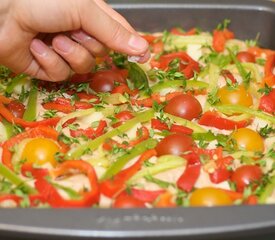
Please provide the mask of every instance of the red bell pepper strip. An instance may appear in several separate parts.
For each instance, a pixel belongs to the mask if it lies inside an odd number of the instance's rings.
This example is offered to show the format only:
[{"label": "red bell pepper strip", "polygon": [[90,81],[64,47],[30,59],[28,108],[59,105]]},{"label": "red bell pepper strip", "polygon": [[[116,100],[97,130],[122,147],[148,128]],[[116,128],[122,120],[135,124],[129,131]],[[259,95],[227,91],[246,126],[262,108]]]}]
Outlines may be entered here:
[{"label": "red bell pepper strip", "polygon": [[160,121],[161,120],[156,119],[152,119],[151,122],[151,127],[154,129],[161,130],[159,131],[168,130],[173,133],[180,133],[187,134],[189,135],[193,133],[193,130],[187,127],[179,125],[174,124],[169,128],[167,124]]},{"label": "red bell pepper strip", "polygon": [[126,111],[122,111],[116,114],[115,117],[116,118],[118,122],[117,122],[111,125],[115,128],[121,125],[126,121],[131,119],[135,116],[129,111],[125,110]]},{"label": "red bell pepper strip", "polygon": [[115,198],[113,203],[112,206],[114,208],[144,208],[146,207],[144,202],[136,198],[126,191],[123,191]]},{"label": "red bell pepper strip", "polygon": [[227,130],[234,130],[234,129],[246,127],[249,123],[250,122],[246,120],[240,121],[235,121],[221,117],[217,112],[207,111],[201,117],[198,122],[199,124],[211,127],[214,127],[218,129]]},{"label": "red bell pepper strip", "polygon": [[267,56],[266,62],[264,68],[264,75],[265,75],[263,79],[263,83],[268,85],[269,86],[274,86],[275,84],[275,74],[273,73],[275,66],[275,53]]},{"label": "red bell pepper strip", "polygon": [[129,142],[129,146],[133,147],[143,141],[149,138],[149,131],[146,127],[142,126],[141,128],[137,129],[136,134],[137,138],[132,140],[132,141]]},{"label": "red bell pepper strip", "polygon": [[16,207],[18,207],[19,206],[22,199],[20,196],[13,194],[7,194],[3,195],[0,195],[0,203],[2,203],[6,201],[14,201],[12,202],[16,203]]},{"label": "red bell pepper strip", "polygon": [[171,208],[176,207],[176,205],[173,201],[173,195],[169,192],[167,191],[162,194],[156,199],[156,204],[155,202],[154,207],[161,208]]},{"label": "red bell pepper strip", "polygon": [[92,104],[93,103],[98,104],[100,102],[98,97],[92,94],[89,94],[85,92],[77,92],[79,93],[75,93],[80,100],[93,100]]},{"label": "red bell pepper strip", "polygon": [[26,121],[20,118],[14,117],[14,116],[0,101],[0,115],[2,115],[8,122],[19,125],[25,128],[29,127],[32,128],[40,126],[54,126],[59,122],[60,118],[58,117],[56,117],[39,121],[31,122]]},{"label": "red bell pepper strip", "polygon": [[192,152],[192,153],[185,155],[184,158],[186,158],[187,162],[187,165],[183,173],[177,181],[177,187],[187,192],[190,192],[194,187],[194,186],[200,175],[201,168],[201,164],[199,158],[199,157],[196,153]]},{"label": "red bell pepper strip", "polygon": [[182,31],[178,28],[172,28],[170,31],[171,34],[182,36],[188,36],[195,35],[197,33],[197,29],[196,28],[192,28],[186,32]]},{"label": "red bell pepper strip", "polygon": [[[219,188],[223,191],[234,201],[243,199],[243,193],[236,192],[231,190],[229,190],[223,189]],[[256,205],[258,203],[258,199],[257,196],[253,195],[249,195],[247,199],[245,199],[244,203],[248,205]]]},{"label": "red bell pepper strip", "polygon": [[263,54],[267,56],[273,54],[275,54],[275,51],[274,50],[266,49],[254,46],[254,47],[247,48],[249,49],[247,51],[252,54],[256,56],[257,57],[262,57],[262,53]]},{"label": "red bell pepper strip", "polygon": [[237,83],[237,81],[233,75],[229,70],[223,70],[222,69],[221,74],[225,79],[227,78],[230,79],[233,84]]},{"label": "red bell pepper strip", "polygon": [[200,70],[199,63],[194,60],[185,52],[175,52],[177,53],[172,53],[164,55],[161,56],[157,62],[154,58],[151,62],[151,65],[153,68],[156,67],[163,70],[168,70],[170,62],[175,59],[179,59],[180,60],[179,67],[179,71],[183,73],[186,78],[189,79],[193,77],[194,76],[194,72],[199,72]]},{"label": "red bell pepper strip", "polygon": [[[9,139],[3,143],[2,148],[3,149],[2,156],[2,163],[10,169],[13,170],[12,159],[12,155],[11,148],[22,141],[23,139],[30,138],[41,137],[50,138],[57,142],[58,138],[58,132],[52,128],[50,127],[43,126],[39,126],[37,127],[28,129],[28,130],[17,135]],[[64,153],[67,151],[67,146],[61,142],[59,142],[60,147],[61,147],[60,151]]]},{"label": "red bell pepper strip", "polygon": [[135,163],[131,166],[123,170],[116,175],[111,179],[106,180],[102,182],[101,182],[100,186],[101,192],[102,193],[106,196],[111,198],[112,197],[117,193],[122,190],[126,187],[126,181],[132,177],[142,166],[142,163],[147,160],[154,156],[156,156],[156,152],[154,148],[149,150],[145,151]]},{"label": "red bell pepper strip", "polygon": [[82,129],[74,130],[70,129],[70,133],[72,137],[76,137],[85,136],[89,138],[89,139],[93,139],[97,137],[98,137],[103,134],[105,129],[107,126],[107,125],[106,121],[102,120],[101,120],[96,130],[95,130],[92,128]]},{"label": "red bell pepper strip", "polygon": [[122,84],[118,86],[113,89],[111,93],[113,94],[116,93],[124,94],[125,93],[129,94],[130,96],[134,96],[138,94],[138,90],[130,90],[130,89],[126,84]]},{"label": "red bell pepper strip", "polygon": [[223,156],[223,149],[222,147],[218,147],[215,149],[207,149],[197,148],[193,148],[193,151],[199,155],[208,155],[210,159],[221,159]]},{"label": "red bell pepper strip", "polygon": [[0,95],[0,102],[4,104],[8,104],[13,100],[11,99],[10,99],[2,95]]},{"label": "red bell pepper strip", "polygon": [[261,109],[261,110],[271,114],[275,114],[275,89],[271,89],[273,90],[269,93],[270,94],[264,95],[261,97],[259,105],[259,109]]},{"label": "red bell pepper strip", "polygon": [[21,174],[25,177],[29,177],[29,174],[31,174],[31,176],[35,179],[43,178],[49,175],[49,171],[47,169],[39,168],[35,168],[34,169],[33,164],[29,163],[24,163],[21,167]]},{"label": "red bell pepper strip", "polygon": [[150,98],[140,99],[131,99],[131,103],[134,105],[145,107],[152,107],[154,102],[157,102],[159,105],[161,102],[159,94],[155,93],[157,94],[152,94]]},{"label": "red bell pepper strip", "polygon": [[140,189],[133,188],[130,190],[133,197],[140,200],[144,202],[152,203],[162,194],[166,192],[165,190],[156,190],[152,191]]},{"label": "red bell pepper strip", "polygon": [[77,170],[84,174],[88,177],[91,188],[90,190],[81,194],[82,195],[81,199],[73,200],[69,199],[69,200],[63,198],[58,192],[51,184],[47,182],[47,180],[42,178],[38,178],[35,183],[35,186],[38,191],[43,197],[50,206],[56,208],[61,208],[68,207],[73,208],[86,207],[90,207],[97,203],[98,203],[100,194],[99,190],[99,186],[96,174],[93,167],[88,163],[84,161],[80,160],[69,160],[71,161],[66,161],[59,165],[58,168],[52,171],[52,175],[56,177],[63,176],[69,174],[73,171]]},{"label": "red bell pepper strip", "polygon": [[213,47],[215,51],[219,52],[223,52],[225,48],[226,41],[235,37],[233,32],[232,32],[227,29],[222,29],[224,30],[214,30],[213,33]]}]

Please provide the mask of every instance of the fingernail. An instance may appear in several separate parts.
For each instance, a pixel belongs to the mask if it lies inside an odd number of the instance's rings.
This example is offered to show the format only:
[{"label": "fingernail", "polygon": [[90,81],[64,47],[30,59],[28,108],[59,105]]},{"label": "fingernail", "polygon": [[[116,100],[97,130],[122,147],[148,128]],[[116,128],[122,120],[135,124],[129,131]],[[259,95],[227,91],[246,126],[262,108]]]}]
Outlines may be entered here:
[{"label": "fingernail", "polygon": [[69,53],[71,51],[72,47],[71,43],[66,37],[60,36],[54,39],[55,47],[59,50],[65,53]]},{"label": "fingernail", "polygon": [[150,51],[147,51],[143,56],[142,55],[138,61],[139,63],[143,63],[147,62],[150,58],[151,56]]},{"label": "fingernail", "polygon": [[72,39],[74,39],[76,41],[82,43],[80,42],[84,42],[92,39],[92,37],[88,35],[88,34],[83,31],[79,30],[80,31],[76,31],[72,32],[72,36],[71,34]]},{"label": "fingernail", "polygon": [[133,34],[130,38],[128,44],[132,49],[139,51],[143,51],[147,49],[148,48],[148,44],[146,40],[141,37],[138,36]]},{"label": "fingernail", "polygon": [[46,56],[48,52],[48,48],[41,40],[37,39],[33,39],[30,47],[32,51],[33,51],[39,55],[42,56]]}]

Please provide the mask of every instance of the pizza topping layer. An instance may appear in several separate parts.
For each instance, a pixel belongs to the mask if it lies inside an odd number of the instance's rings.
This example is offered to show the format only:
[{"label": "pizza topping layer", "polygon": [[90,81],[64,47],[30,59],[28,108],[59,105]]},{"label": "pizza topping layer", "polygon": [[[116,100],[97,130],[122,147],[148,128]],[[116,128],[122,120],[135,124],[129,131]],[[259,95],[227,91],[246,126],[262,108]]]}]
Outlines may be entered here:
[{"label": "pizza topping layer", "polygon": [[201,31],[195,28],[185,31],[179,27],[161,33],[141,34],[150,44],[152,56],[149,62],[141,65],[121,54],[112,52],[106,57],[97,59],[96,68],[90,73],[82,75],[74,74],[68,81],[60,83],[50,83],[33,79],[23,74],[15,75],[2,65],[0,71],[0,117],[1,162],[0,167],[0,206],[5,207],[116,207],[114,208],[213,206],[227,205],[275,203],[275,88],[275,51],[259,47],[256,40],[244,41],[236,39],[234,33],[228,29],[228,21],[224,21],[211,33]]}]

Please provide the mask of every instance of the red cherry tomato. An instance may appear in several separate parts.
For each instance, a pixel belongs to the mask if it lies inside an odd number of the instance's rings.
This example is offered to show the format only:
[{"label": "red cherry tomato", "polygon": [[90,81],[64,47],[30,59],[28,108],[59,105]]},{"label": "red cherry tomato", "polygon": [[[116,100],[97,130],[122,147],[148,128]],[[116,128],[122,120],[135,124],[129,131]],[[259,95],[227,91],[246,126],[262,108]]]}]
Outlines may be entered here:
[{"label": "red cherry tomato", "polygon": [[255,57],[254,55],[250,53],[245,51],[242,51],[237,54],[237,59],[241,62],[250,62],[255,63]]},{"label": "red cherry tomato", "polygon": [[80,74],[75,74],[77,73],[73,74],[70,80],[73,83],[83,83],[90,82],[92,77],[92,73]]},{"label": "red cherry tomato", "polygon": [[193,139],[189,136],[184,134],[180,134],[176,133],[178,134],[172,134],[167,136],[163,139],[160,141],[156,147],[156,149],[158,156],[167,155],[171,154],[172,155],[181,155],[188,150],[194,145]]},{"label": "red cherry tomato", "polygon": [[20,102],[16,100],[14,100],[10,102],[7,106],[7,107],[11,112],[14,116],[14,117],[21,118],[23,117],[25,110],[25,105]]},{"label": "red cherry tomato", "polygon": [[123,83],[124,81],[123,77],[118,73],[111,70],[102,70],[104,71],[99,71],[95,73],[92,77],[90,84],[91,89],[92,89],[97,92],[110,92],[114,89],[115,85],[115,82],[118,82]]},{"label": "red cherry tomato", "polygon": [[202,111],[202,109],[201,105],[198,100],[194,97],[190,95],[186,94],[182,94],[171,99],[165,107],[164,110],[167,113],[189,120],[191,120],[199,117]]},{"label": "red cherry tomato", "polygon": [[135,198],[134,197],[127,194],[121,194],[123,195],[119,195],[114,201],[113,206],[115,208],[145,208],[145,204],[142,201]]},{"label": "red cherry tomato", "polygon": [[119,121],[111,126],[116,127],[117,127],[121,125],[124,122],[133,118],[134,117],[132,113],[129,111],[123,111],[115,115],[115,118]]},{"label": "red cherry tomato", "polygon": [[244,188],[249,185],[252,184],[252,186],[257,186],[257,182],[260,180],[263,175],[263,173],[260,167],[255,165],[245,165],[236,169],[232,175],[231,179],[234,184],[235,182],[237,189],[238,192],[243,192]]}]

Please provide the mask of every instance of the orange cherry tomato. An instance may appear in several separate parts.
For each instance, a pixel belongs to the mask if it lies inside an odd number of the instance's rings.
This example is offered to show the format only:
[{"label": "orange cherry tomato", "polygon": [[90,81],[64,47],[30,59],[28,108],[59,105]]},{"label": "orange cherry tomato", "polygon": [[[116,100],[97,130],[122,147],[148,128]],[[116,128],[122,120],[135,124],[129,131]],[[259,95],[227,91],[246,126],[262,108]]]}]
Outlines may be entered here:
[{"label": "orange cherry tomato", "polygon": [[194,206],[209,207],[218,206],[233,205],[233,202],[229,195],[220,189],[215,188],[211,187],[206,187],[204,188],[198,189],[194,191],[191,195],[190,200],[190,206]]},{"label": "orange cherry tomato", "polygon": [[251,94],[247,91],[243,85],[240,85],[235,88],[232,89],[231,87],[225,86],[219,89],[218,94],[219,99],[222,104],[227,104],[240,105],[248,107],[252,105],[253,104],[253,100]]},{"label": "orange cherry tomato", "polygon": [[60,149],[58,145],[53,140],[45,138],[35,138],[29,141],[28,141],[24,147],[21,157],[21,159],[33,164],[42,165],[48,163],[50,163],[54,167],[57,163],[55,159],[55,155]]},{"label": "orange cherry tomato", "polygon": [[249,151],[261,152],[264,151],[264,141],[260,135],[255,131],[251,129],[247,128],[240,128],[233,132],[232,137],[236,142],[239,148],[242,149]]}]

